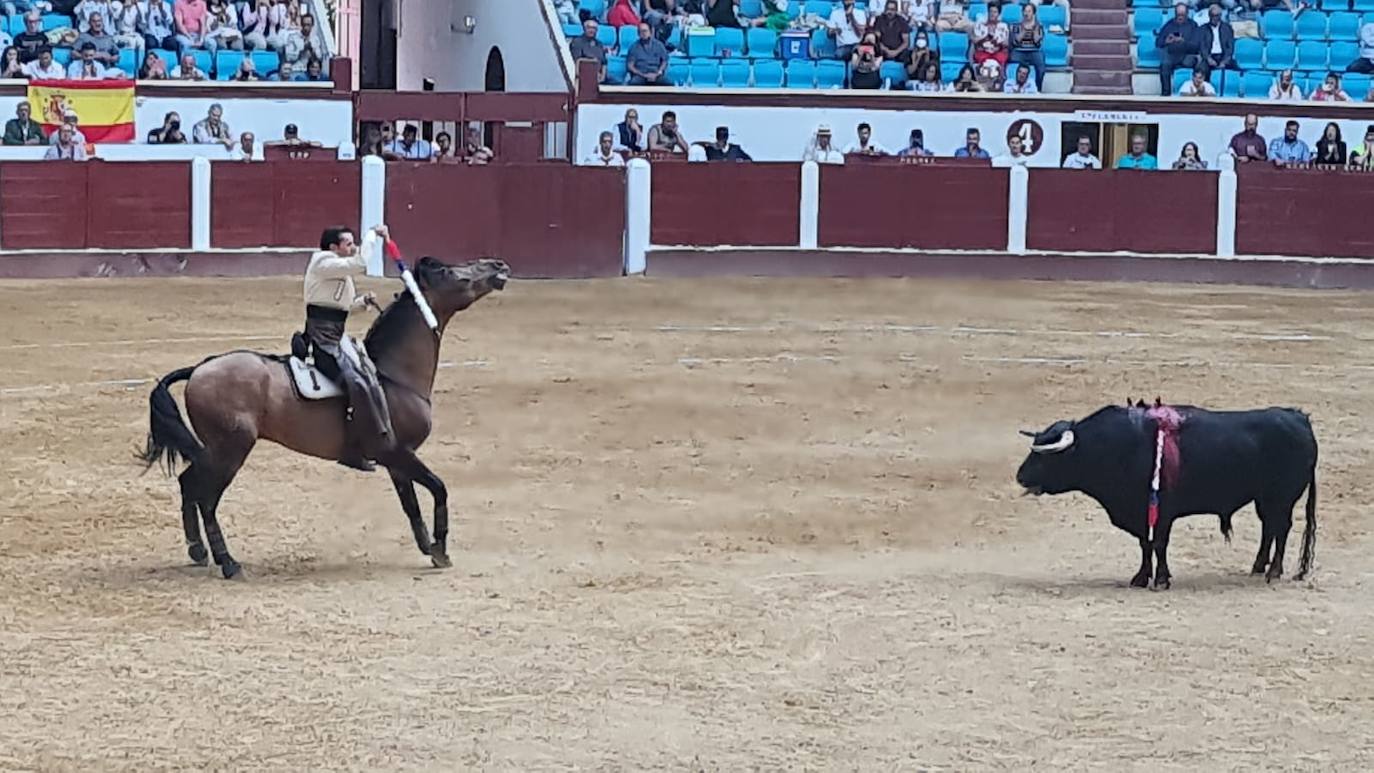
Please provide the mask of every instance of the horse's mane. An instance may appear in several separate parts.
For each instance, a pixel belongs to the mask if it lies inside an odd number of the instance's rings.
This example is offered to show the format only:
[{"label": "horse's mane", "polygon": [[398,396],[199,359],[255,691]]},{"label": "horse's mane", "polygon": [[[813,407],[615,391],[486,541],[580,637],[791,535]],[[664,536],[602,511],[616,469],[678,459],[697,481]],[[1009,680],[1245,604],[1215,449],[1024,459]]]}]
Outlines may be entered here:
[{"label": "horse's mane", "polygon": [[418,306],[408,290],[398,294],[395,299],[379,316],[370,327],[365,335],[364,344],[369,354],[374,360],[389,348],[394,346],[407,335],[407,329],[416,321],[423,325]]}]

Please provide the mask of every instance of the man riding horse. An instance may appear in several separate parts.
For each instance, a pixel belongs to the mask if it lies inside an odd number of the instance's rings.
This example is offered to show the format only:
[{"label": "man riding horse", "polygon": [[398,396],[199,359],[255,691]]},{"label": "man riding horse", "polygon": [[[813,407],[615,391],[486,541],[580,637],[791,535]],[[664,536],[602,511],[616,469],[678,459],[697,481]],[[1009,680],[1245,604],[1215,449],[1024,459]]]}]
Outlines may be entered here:
[{"label": "man riding horse", "polygon": [[312,255],[304,276],[304,300],[306,304],[305,343],[313,350],[315,367],[325,376],[340,383],[346,390],[348,404],[347,445],[338,463],[362,471],[372,472],[376,467],[371,461],[386,451],[391,442],[392,428],[386,397],[364,352],[359,350],[356,360],[343,351],[342,341],[349,311],[376,304],[374,293],[357,294],[353,277],[366,274],[368,257],[389,235],[386,225],[379,225],[366,232],[360,249],[350,228],[333,227],[323,230],[319,250]]}]

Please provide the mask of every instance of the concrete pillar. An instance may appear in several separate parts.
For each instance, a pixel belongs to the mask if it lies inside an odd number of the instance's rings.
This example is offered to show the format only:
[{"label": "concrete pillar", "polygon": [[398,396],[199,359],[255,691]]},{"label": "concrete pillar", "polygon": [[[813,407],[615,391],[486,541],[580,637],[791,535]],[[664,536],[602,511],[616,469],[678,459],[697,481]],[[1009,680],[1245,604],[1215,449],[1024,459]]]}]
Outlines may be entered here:
[{"label": "concrete pillar", "polygon": [[[384,223],[386,179],[386,163],[378,156],[367,156],[361,160],[360,234],[377,225]],[[379,249],[372,254],[365,256],[367,263],[367,275],[377,277],[383,276],[385,260],[381,250]]]},{"label": "concrete pillar", "polygon": [[651,165],[641,157],[630,160],[626,170],[626,218],[624,272],[628,275],[643,274],[647,266],[647,252],[650,246],[651,212]]},{"label": "concrete pillar", "polygon": [[1009,170],[1008,224],[1007,251],[1013,254],[1025,254],[1027,250],[1026,243],[1028,212],[1028,194],[1029,172],[1025,166],[1012,165]]},{"label": "concrete pillar", "polygon": [[211,249],[212,164],[207,158],[197,157],[192,160],[191,181],[191,248],[196,251],[205,251]]},{"label": "concrete pillar", "polygon": [[799,247],[803,249],[816,249],[818,245],[820,180],[820,166],[814,161],[807,161],[802,164],[801,171],[799,227]]},{"label": "concrete pillar", "polygon": [[1234,159],[1229,153],[1219,159],[1217,228],[1216,241],[1216,253],[1218,257],[1230,258],[1236,256],[1235,246],[1238,185]]}]

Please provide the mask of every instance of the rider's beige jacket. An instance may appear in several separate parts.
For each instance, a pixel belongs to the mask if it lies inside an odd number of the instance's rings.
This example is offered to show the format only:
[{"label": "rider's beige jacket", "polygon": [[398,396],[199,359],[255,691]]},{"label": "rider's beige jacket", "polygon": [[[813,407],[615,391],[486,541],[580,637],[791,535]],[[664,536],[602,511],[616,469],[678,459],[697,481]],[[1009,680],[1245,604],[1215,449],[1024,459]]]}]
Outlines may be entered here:
[{"label": "rider's beige jacket", "polygon": [[307,305],[316,305],[348,311],[363,307],[362,297],[357,294],[353,277],[366,274],[368,255],[378,247],[379,240],[375,232],[368,230],[354,256],[348,257],[341,256],[331,251],[318,251],[313,254],[306,270],[304,284],[304,300]]}]

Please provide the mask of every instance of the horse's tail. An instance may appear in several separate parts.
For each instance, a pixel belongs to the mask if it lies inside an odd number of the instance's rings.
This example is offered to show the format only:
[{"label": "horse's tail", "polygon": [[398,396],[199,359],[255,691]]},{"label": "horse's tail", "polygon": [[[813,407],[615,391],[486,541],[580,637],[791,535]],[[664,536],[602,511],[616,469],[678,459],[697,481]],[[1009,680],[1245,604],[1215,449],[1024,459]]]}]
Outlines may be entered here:
[{"label": "horse's tail", "polygon": [[195,464],[201,459],[205,449],[194,436],[182,417],[178,406],[169,389],[171,384],[189,379],[198,366],[179,369],[168,374],[157,383],[150,396],[150,427],[145,448],[138,456],[148,469],[161,461],[169,476],[173,474],[180,458]]}]

